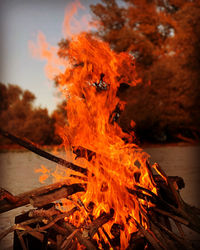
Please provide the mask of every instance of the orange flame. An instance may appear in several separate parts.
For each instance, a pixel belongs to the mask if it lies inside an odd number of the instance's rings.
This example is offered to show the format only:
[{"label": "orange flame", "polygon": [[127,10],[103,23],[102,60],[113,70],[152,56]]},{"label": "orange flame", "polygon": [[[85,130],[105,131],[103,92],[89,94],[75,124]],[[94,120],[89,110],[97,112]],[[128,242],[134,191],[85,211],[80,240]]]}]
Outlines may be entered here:
[{"label": "orange flame", "polygon": [[41,32],[39,32],[37,38],[37,43],[35,44],[31,41],[29,41],[29,49],[33,57],[44,59],[47,61],[45,68],[45,72],[47,77],[52,80],[54,79],[56,75],[60,74],[62,72],[62,68],[64,68],[67,66],[67,62],[60,58],[59,58],[57,54],[58,48],[53,46],[50,46],[46,40],[46,39],[45,35]]},{"label": "orange flame", "polygon": [[[132,135],[124,132],[115,121],[126,105],[118,98],[117,93],[119,87],[122,82],[134,86],[139,83],[135,69],[135,62],[132,56],[126,53],[122,53],[118,54],[111,50],[108,44],[86,33],[72,36],[67,51],[68,57],[66,61],[60,60],[56,57],[56,49],[47,45],[44,37],[40,34],[38,41],[40,49],[39,53],[45,58],[49,60],[48,69],[50,77],[57,75],[57,80],[61,90],[67,101],[66,112],[67,110],[67,123],[64,128],[58,127],[58,133],[62,137],[66,152],[79,150],[79,154],[87,158],[80,161],[74,159],[75,164],[85,167],[88,171],[87,191],[81,195],[73,195],[74,202],[79,201],[84,207],[66,219],[78,226],[86,219],[87,215],[85,208],[90,202],[94,202],[93,216],[98,217],[102,211],[109,212],[111,208],[115,211],[113,220],[103,226],[111,238],[110,229],[113,223],[117,223],[122,225],[123,229],[120,237],[122,249],[126,249],[131,233],[137,231],[137,226],[135,221],[142,224],[146,229],[148,226],[148,221],[146,217],[146,207],[153,206],[150,202],[139,199],[137,196],[127,191],[131,189],[135,190],[136,185],[157,193],[155,184],[150,176],[146,163],[149,157],[145,152],[132,142]],[[68,23],[73,14],[78,10],[75,4],[70,14],[64,21],[65,27],[64,31],[66,35],[71,33]],[[62,178],[57,172],[52,175],[59,180],[66,178],[73,182],[74,178],[69,178],[69,171],[65,171]],[[63,201],[68,208],[72,202],[68,200]],[[60,65],[65,67],[64,73],[59,69]],[[132,120],[131,124],[132,128],[135,124]],[[32,43],[32,48],[35,48]]]},{"label": "orange flame", "polygon": [[40,183],[44,183],[45,182],[48,177],[49,179],[50,174],[50,170],[43,165],[42,164],[40,169],[36,169],[35,172],[36,173],[42,173],[42,174],[39,178]]},{"label": "orange flame", "polygon": [[64,18],[62,32],[63,30],[64,37],[69,38],[71,38],[74,34],[74,32],[72,32],[72,26],[71,21],[73,24],[77,24],[75,26],[76,33],[78,29],[80,33],[81,26],[80,28],[80,22],[77,21],[74,17],[74,15],[78,12],[78,8],[80,8],[84,9],[84,6],[77,0],[72,3],[70,3],[67,7],[65,12],[65,16]]},{"label": "orange flame", "polygon": [[[87,205],[92,201],[95,205],[93,212],[93,216],[99,216],[102,211],[108,212],[112,207],[115,211],[114,222],[118,223],[124,226],[124,230],[121,236],[121,244],[122,248],[127,246],[130,234],[136,230],[136,225],[131,221],[127,222],[128,215],[139,222],[141,219],[140,214],[141,206],[147,201],[140,201],[133,195],[128,192],[127,189],[134,189],[135,183],[156,193],[156,188],[152,182],[146,166],[148,155],[144,152],[136,144],[126,142],[131,140],[129,134],[124,133],[115,121],[116,113],[116,108],[121,111],[124,107],[124,103],[117,97],[117,91],[120,84],[125,82],[132,86],[136,85],[138,81],[136,77],[135,66],[133,58],[125,53],[117,54],[109,48],[107,44],[87,34],[83,33],[71,39],[68,51],[68,59],[71,67],[67,67],[64,73],[59,75],[58,80],[59,84],[66,89],[64,93],[67,99],[67,112],[68,124],[63,128],[59,128],[59,133],[67,150],[77,148],[80,150],[87,149],[95,153],[91,159],[82,163],[89,172],[86,193],[81,196],[82,202]],[[142,222],[143,226],[147,226],[146,218],[142,214]],[[134,174],[139,173],[139,180],[135,180]],[[106,225],[107,228],[112,227],[113,221]],[[86,214],[82,213],[79,217],[83,219]]]}]

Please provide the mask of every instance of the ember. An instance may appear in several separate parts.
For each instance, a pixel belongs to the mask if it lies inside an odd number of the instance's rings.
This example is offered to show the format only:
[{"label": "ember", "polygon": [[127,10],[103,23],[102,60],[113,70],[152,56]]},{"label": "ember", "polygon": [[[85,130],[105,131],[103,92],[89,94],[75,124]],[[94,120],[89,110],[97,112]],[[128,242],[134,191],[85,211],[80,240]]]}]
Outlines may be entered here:
[{"label": "ember", "polygon": [[[1,235],[1,238],[11,231],[16,231],[23,248],[26,249],[23,232],[30,234],[51,249],[81,249],[83,245],[88,249],[109,249],[113,248],[128,249],[140,247],[144,249],[168,249],[169,245],[173,249],[187,249],[192,247],[185,237],[181,225],[182,224],[200,233],[200,211],[184,203],[179,194],[179,190],[185,186],[182,179],[178,177],[168,177],[157,163],[150,167],[149,160],[149,155],[133,143],[132,135],[123,132],[116,122],[116,113],[120,113],[123,109],[125,104],[116,95],[121,83],[125,83],[133,86],[139,83],[135,70],[134,59],[126,53],[117,54],[111,50],[107,44],[87,34],[82,33],[71,40],[67,53],[69,63],[64,72],[58,76],[57,80],[67,100],[66,106],[68,122],[65,127],[58,127],[58,133],[62,138],[66,153],[69,151],[74,152],[74,159],[71,163],[45,152],[25,141],[4,131],[0,133],[40,155],[66,167],[65,175],[62,182],[58,178],[59,182],[27,193],[14,196],[5,190],[1,190],[1,212],[30,203],[36,208],[28,213],[28,220],[15,225]],[[172,232],[171,224],[172,219],[177,226],[179,234]],[[43,166],[43,172],[46,178],[46,171]],[[82,158],[81,165],[77,158]],[[154,168],[158,175],[153,174]],[[53,172],[54,177],[59,176]]]}]

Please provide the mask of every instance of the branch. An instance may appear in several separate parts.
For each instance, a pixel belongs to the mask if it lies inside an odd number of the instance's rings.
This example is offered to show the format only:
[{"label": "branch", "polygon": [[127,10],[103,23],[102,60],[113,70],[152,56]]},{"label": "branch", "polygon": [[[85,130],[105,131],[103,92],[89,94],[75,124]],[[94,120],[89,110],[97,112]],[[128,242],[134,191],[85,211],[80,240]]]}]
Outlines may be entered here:
[{"label": "branch", "polygon": [[51,154],[45,151],[26,141],[5,131],[1,129],[0,130],[0,134],[5,137],[16,143],[25,148],[39,155],[44,158],[66,167],[72,170],[83,174],[84,174],[86,177],[88,172],[87,169],[81,167],[67,161],[61,158]]}]

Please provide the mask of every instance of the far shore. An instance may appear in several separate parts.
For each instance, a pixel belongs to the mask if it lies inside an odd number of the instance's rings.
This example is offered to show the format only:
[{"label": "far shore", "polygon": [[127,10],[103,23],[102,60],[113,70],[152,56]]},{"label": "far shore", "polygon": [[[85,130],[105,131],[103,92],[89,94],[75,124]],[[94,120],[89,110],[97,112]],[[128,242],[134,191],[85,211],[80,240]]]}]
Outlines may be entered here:
[{"label": "far shore", "polygon": [[[171,142],[159,143],[145,142],[139,145],[138,146],[142,148],[149,148],[166,147],[178,147],[195,146],[199,146],[200,144],[199,142],[189,142],[181,141],[179,142]],[[9,152],[27,152],[27,149],[19,145],[15,144],[12,144],[8,145],[0,145],[0,153]],[[59,145],[38,145],[38,147],[44,150],[49,151],[63,151],[64,149],[64,147]]]}]

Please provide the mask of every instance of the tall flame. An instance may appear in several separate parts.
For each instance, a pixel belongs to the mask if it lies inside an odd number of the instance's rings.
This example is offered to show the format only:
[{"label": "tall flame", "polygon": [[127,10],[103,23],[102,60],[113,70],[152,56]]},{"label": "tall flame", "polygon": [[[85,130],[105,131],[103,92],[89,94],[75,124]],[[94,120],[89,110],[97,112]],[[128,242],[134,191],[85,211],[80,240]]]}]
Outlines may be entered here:
[{"label": "tall flame", "polygon": [[[114,208],[114,219],[103,226],[111,238],[110,229],[113,223],[120,224],[122,229],[120,238],[121,242],[121,248],[124,249],[128,244],[131,233],[137,231],[137,226],[135,222],[141,223],[144,227],[148,227],[148,222],[146,216],[146,207],[154,205],[141,199],[127,190],[134,190],[136,185],[147,189],[156,194],[156,186],[149,174],[147,163],[149,156],[133,142],[132,135],[123,132],[117,123],[116,120],[120,112],[124,109],[125,103],[118,98],[117,93],[120,84],[124,83],[134,86],[139,83],[135,69],[135,62],[132,56],[126,53],[120,53],[118,54],[111,50],[108,44],[86,33],[72,36],[66,52],[67,58],[60,60],[56,54],[59,49],[49,46],[46,42],[45,38],[41,33],[38,39],[39,51],[33,43],[29,44],[33,52],[38,53],[44,58],[48,59],[47,70],[48,75],[52,78],[57,75],[57,81],[63,94],[67,101],[66,109],[67,117],[67,124],[63,127],[58,127],[58,132],[62,139],[67,153],[72,151],[86,159],[74,160],[77,165],[81,165],[88,170],[87,183],[87,189],[85,193],[80,195],[73,195],[87,207],[92,202],[94,205],[93,212],[93,216],[96,217],[100,215],[102,211],[108,212]],[[86,210],[82,209],[69,218],[75,225],[79,225],[86,219],[87,215]],[[73,13],[77,11],[77,6],[74,5],[68,17],[65,17],[64,26],[64,34],[71,34],[68,23]],[[57,171],[52,175],[59,180],[65,178],[70,179],[71,182],[76,181],[73,177],[69,178],[69,173],[65,170],[63,178],[58,170]],[[46,178],[47,174],[43,167],[43,177]],[[64,202],[69,208],[70,202],[66,200]],[[132,120],[131,127],[135,125]]]},{"label": "tall flame", "polygon": [[[64,73],[59,75],[58,82],[62,87],[63,93],[68,101],[66,106],[68,123],[65,127],[59,129],[59,133],[63,140],[66,150],[82,151],[81,155],[83,155],[85,150],[94,154],[85,153],[84,157],[88,160],[82,163],[89,173],[88,175],[87,190],[80,198],[86,206],[92,201],[95,205],[92,215],[97,216],[103,211],[109,212],[111,208],[115,210],[114,220],[106,225],[109,227],[115,222],[124,226],[121,236],[121,246],[127,246],[130,234],[136,230],[135,220],[139,222],[141,219],[140,215],[141,205],[145,203],[140,201],[126,190],[130,189],[134,189],[135,183],[156,193],[156,187],[149,176],[146,164],[149,156],[136,145],[131,142],[131,136],[123,131],[115,121],[118,111],[123,109],[125,104],[117,96],[117,91],[121,83],[125,82],[132,86],[138,83],[136,76],[134,60],[131,56],[125,53],[118,54],[110,49],[108,44],[97,39],[85,33],[82,33],[71,40],[67,53],[69,64]],[[142,225],[147,226],[146,217],[142,216]],[[129,216],[135,219],[127,222]],[[85,216],[83,212],[81,219]]]}]

